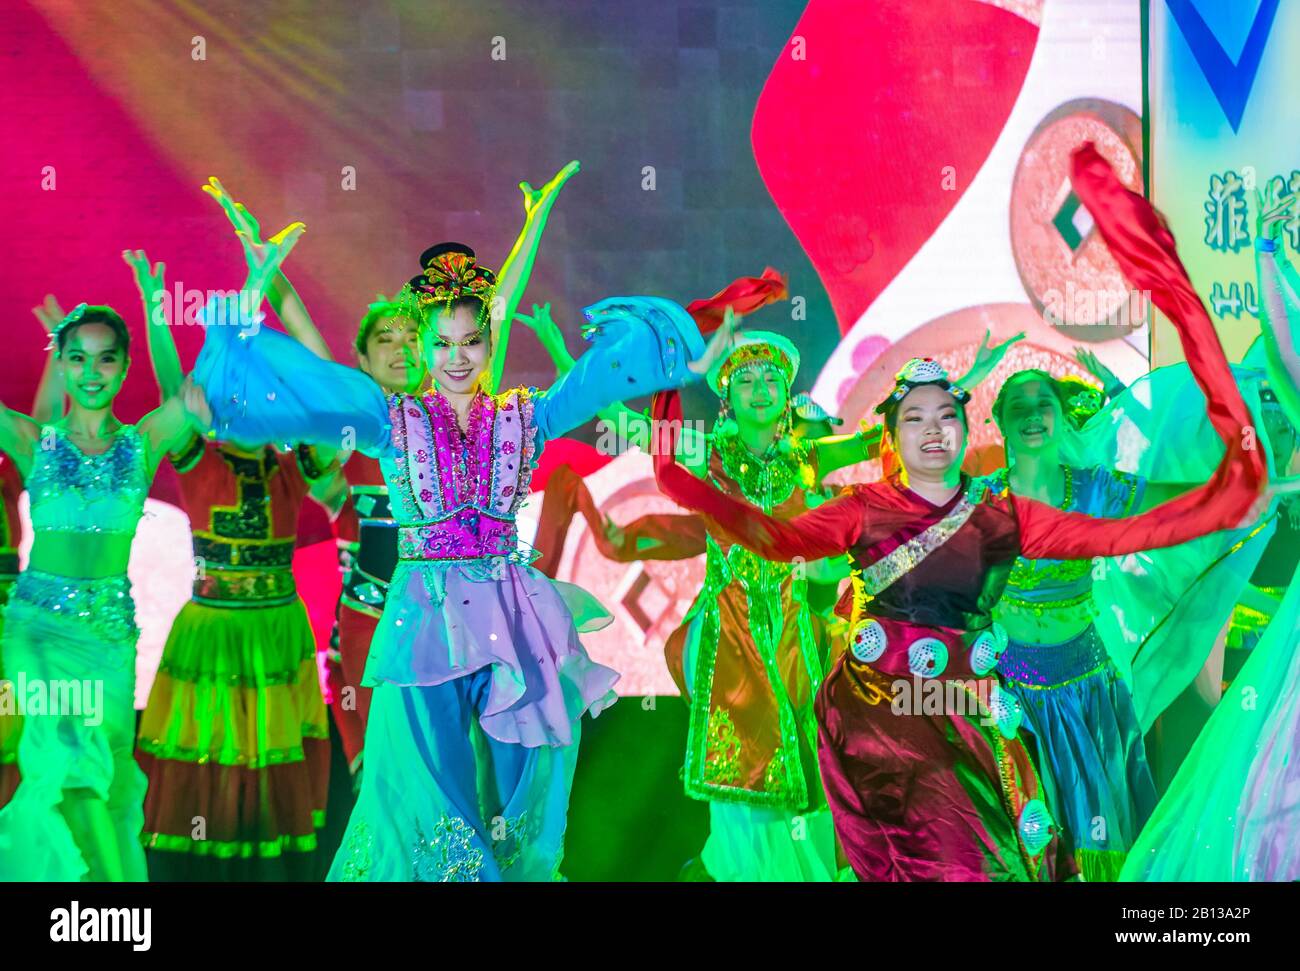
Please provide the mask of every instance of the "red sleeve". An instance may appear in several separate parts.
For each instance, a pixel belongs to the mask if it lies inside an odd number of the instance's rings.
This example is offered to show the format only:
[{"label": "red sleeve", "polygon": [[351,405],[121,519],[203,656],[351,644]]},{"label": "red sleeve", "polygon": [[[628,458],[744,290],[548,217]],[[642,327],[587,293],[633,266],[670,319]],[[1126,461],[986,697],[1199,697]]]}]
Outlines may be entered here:
[{"label": "red sleeve", "polygon": [[812,560],[844,554],[860,537],[863,524],[863,505],[856,493],[848,493],[789,520],[779,520],[765,514],[751,504],[726,495],[694,476],[675,461],[675,431],[681,424],[680,403],[676,391],[656,395],[652,407],[656,440],[653,447],[656,476],[662,493],[682,505],[705,515],[718,531],[762,557],[773,561]]},{"label": "red sleeve", "polygon": [[1106,162],[1089,143],[1075,152],[1072,161],[1072,184],[1132,287],[1148,293],[1177,329],[1190,370],[1207,399],[1207,417],[1225,444],[1225,454],[1210,481],[1194,490],[1133,518],[1101,520],[1059,510],[1025,498],[1011,498],[1019,522],[1021,552],[1025,557],[1063,559],[1123,554],[1182,543],[1214,531],[1238,526],[1251,510],[1266,476],[1261,449],[1244,449],[1245,431],[1252,421],[1233,378],[1211,322],[1176,253],[1173,238],[1146,199],[1124,188]]},{"label": "red sleeve", "polygon": [[[605,556],[618,562],[657,561],[676,561],[690,559],[705,553],[707,544],[707,529],[704,519],[699,515],[663,513],[642,516],[623,527],[624,541],[622,548],[617,548],[604,537],[603,528],[596,543]],[[642,549],[643,542],[649,545]]]}]

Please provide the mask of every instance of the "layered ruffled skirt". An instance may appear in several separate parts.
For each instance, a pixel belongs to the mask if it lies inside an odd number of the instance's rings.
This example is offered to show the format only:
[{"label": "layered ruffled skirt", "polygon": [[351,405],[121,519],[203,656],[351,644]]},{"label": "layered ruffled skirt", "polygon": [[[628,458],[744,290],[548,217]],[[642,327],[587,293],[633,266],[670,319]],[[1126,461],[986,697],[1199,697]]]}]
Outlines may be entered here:
[{"label": "layered ruffled skirt", "polygon": [[139,730],[139,759],[150,780],[145,808],[145,837],[154,879],[319,879],[316,830],[323,825],[329,766],[328,728],[318,673],[314,637],[304,605],[299,598],[285,605],[219,607],[187,602],[172,626]]},{"label": "layered ruffled skirt", "polygon": [[16,757],[21,780],[7,806],[0,810],[0,881],[79,881],[89,869],[60,808],[66,792],[76,790],[105,801],[110,816],[116,859],[104,863],[132,882],[147,879],[140,837],[146,780],[133,758],[136,624],[128,579],[124,576],[84,580],[28,571],[19,577],[4,613],[3,667],[23,716]]},{"label": "layered ruffled skirt", "polygon": [[374,687],[368,723],[361,790],[329,879],[409,881],[548,880],[558,876],[569,795],[583,712],[598,713],[612,702],[616,672],[590,661],[578,638],[578,630],[597,630],[611,619],[598,602],[575,586],[551,581],[530,566],[496,561],[400,561],[371,648],[364,682]]}]

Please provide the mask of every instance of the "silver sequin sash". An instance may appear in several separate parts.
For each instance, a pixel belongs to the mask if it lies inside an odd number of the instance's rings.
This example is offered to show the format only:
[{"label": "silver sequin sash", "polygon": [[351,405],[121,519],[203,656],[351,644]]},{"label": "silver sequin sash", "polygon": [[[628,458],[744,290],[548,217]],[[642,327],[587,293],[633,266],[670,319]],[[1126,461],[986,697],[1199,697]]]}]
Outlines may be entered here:
[{"label": "silver sequin sash", "polygon": [[971,516],[978,503],[966,494],[945,517],[870,565],[861,570],[862,587],[869,596],[874,597],[917,566],[952,537]]}]

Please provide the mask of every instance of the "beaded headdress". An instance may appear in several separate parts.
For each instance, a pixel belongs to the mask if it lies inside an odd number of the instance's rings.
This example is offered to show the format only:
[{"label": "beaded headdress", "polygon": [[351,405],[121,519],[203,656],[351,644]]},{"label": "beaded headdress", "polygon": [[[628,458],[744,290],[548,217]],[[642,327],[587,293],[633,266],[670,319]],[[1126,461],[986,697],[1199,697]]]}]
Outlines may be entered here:
[{"label": "beaded headdress", "polygon": [[1104,404],[1104,393],[1095,386],[1081,379],[1069,376],[1057,380],[1063,392],[1064,411],[1067,418],[1075,428],[1080,428],[1101,410]]},{"label": "beaded headdress", "polygon": [[61,322],[51,331],[46,351],[58,348],[59,338],[63,331],[79,322],[85,314],[88,308],[88,303],[82,302],[63,318]]},{"label": "beaded headdress", "polygon": [[727,355],[712,367],[707,376],[708,386],[721,398],[726,398],[731,379],[739,372],[761,366],[774,366],[784,375],[788,387],[792,384],[798,371],[800,357],[797,349],[788,339],[776,333],[759,331],[747,331],[736,336],[734,345]]},{"label": "beaded headdress", "polygon": [[948,379],[947,373],[940,363],[932,358],[913,358],[907,362],[895,377],[895,385],[889,396],[874,410],[878,414],[889,414],[896,410],[906,396],[915,388],[930,385],[936,386],[949,393],[961,405],[966,405],[970,399],[970,393]]}]

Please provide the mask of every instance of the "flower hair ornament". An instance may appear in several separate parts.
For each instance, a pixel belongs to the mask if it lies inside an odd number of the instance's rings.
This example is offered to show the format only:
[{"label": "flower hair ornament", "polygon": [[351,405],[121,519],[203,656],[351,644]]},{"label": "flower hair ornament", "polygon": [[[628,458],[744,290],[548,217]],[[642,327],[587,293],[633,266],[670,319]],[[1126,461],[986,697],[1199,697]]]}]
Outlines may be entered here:
[{"label": "flower hair ornament", "polygon": [[946,371],[939,362],[932,358],[913,358],[907,362],[895,376],[895,386],[887,398],[876,407],[875,413],[888,415],[898,408],[904,398],[917,387],[932,385],[948,392],[962,407],[970,401],[969,392],[949,379]]},{"label": "flower hair ornament", "polygon": [[72,309],[50,333],[46,351],[55,350],[58,346],[59,338],[63,331],[79,322],[88,308],[88,303],[82,302]]}]

